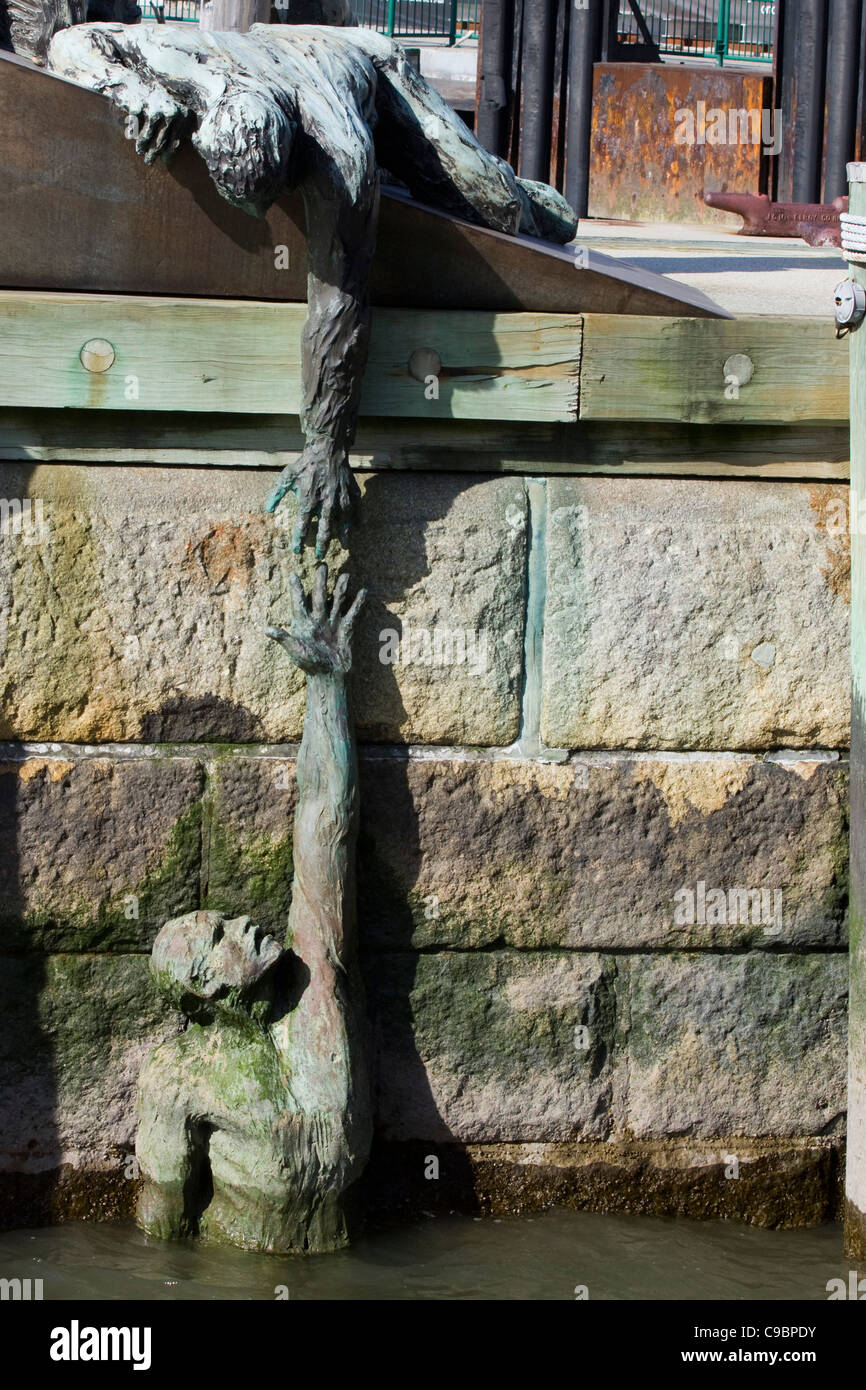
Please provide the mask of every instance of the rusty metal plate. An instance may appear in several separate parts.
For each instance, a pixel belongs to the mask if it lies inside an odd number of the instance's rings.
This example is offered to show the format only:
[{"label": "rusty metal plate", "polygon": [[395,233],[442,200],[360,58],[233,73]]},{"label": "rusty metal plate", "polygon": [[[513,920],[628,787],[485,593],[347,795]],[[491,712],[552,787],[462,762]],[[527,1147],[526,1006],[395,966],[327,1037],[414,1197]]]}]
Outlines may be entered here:
[{"label": "rusty metal plate", "polygon": [[[718,68],[686,68],[671,64],[603,63],[595,64],[589,199],[590,217],[737,225],[732,216],[706,208],[702,194],[706,188],[760,192],[766,188],[767,158],[762,154],[763,136],[756,142],[727,139],[745,132],[750,136],[760,127],[761,113],[767,110],[767,133],[774,136],[770,77]],[[715,143],[722,123],[707,120],[713,111],[724,111],[725,143]],[[677,134],[689,135],[689,124],[696,143],[677,141]],[[758,113],[742,125],[738,112]]]}]

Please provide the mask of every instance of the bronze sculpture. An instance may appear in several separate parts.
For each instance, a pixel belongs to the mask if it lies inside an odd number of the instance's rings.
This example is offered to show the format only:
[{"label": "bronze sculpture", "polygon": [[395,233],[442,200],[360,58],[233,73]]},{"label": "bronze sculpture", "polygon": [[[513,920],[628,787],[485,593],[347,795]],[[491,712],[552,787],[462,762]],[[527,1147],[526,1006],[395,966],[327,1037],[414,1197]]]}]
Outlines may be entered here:
[{"label": "bronze sculpture", "polygon": [[170,156],[189,135],[223,197],[253,213],[261,212],[286,190],[300,186],[305,202],[308,234],[308,316],[303,338],[303,425],[306,447],[299,464],[285,469],[267,505],[272,512],[290,489],[298,495],[298,513],[292,542],[299,553],[311,523],[318,519],[316,550],[323,557],[337,523],[347,521],[356,488],[347,459],[355,432],[370,326],[367,283],[375,246],[381,166],[403,181],[416,197],[448,212],[503,232],[522,232],[564,243],[573,237],[577,223],[567,201],[547,185],[520,180],[504,162],[483,149],[459,117],[412,66],[400,45],[369,29],[294,25],[256,25],[246,34],[207,33],[167,27],[86,24],[56,33],[49,50],[49,65],[58,73],[108,95],[124,112],[140,153],[148,161]]},{"label": "bronze sculpture", "polygon": [[44,62],[51,36],[62,29],[90,21],[107,21],[116,20],[129,24],[137,23],[141,18],[141,9],[135,0],[0,0],[0,51],[9,51],[38,62]]},{"label": "bronze sculpture", "polygon": [[298,763],[299,800],[295,820],[295,870],[286,951],[245,917],[230,919],[216,911],[194,911],[165,924],[156,938],[150,965],[162,993],[189,1020],[184,1032],[156,1049],[141,1071],[138,1090],[139,1122],[136,1151],[143,1182],[138,1207],[139,1224],[150,1234],[165,1238],[201,1234],[249,1249],[278,1252],[320,1252],[345,1246],[350,1234],[352,1190],[366,1163],[372,1133],[362,997],[357,971],[354,910],[354,853],[358,811],[356,751],[347,691],[353,626],[365,596],[362,590],[344,613],[348,576],[339,577],[329,607],[326,565],[318,566],[309,606],[296,575],[292,577],[293,618],[289,630],[267,630],[307,676],[307,712]]},{"label": "bronze sculpture", "polygon": [[[163,993],[188,1017],[187,1030],[152,1053],[139,1078],[140,1225],[157,1236],[204,1234],[262,1251],[319,1251],[337,1248],[348,1240],[350,1195],[369,1154],[372,1121],[362,997],[355,956],[355,844],[358,812],[355,740],[348,695],[352,631],[364,593],[343,613],[348,577],[338,578],[329,607],[325,564],[317,569],[309,605],[297,574],[291,577],[293,616],[290,629],[267,629],[306,676],[306,711],[297,771],[293,893],[285,952],[244,917],[229,920],[217,911],[194,911],[167,923],[157,937],[151,964]],[[348,27],[256,25],[247,33],[215,33],[163,27],[84,23],[55,34],[47,58],[54,71],[105,94],[120,108],[145,162],[168,157],[189,137],[226,200],[256,216],[290,188],[302,190],[307,220],[308,310],[302,344],[304,450],[299,463],[284,470],[267,504],[272,512],[291,489],[299,499],[293,549],[301,551],[311,523],[317,522],[316,549],[321,559],[336,528],[345,529],[357,487],[349,467],[370,330],[368,279],[376,242],[381,167],[387,169],[424,202],[484,226],[567,242],[577,229],[572,209],[551,187],[520,180],[504,162],[486,152],[455,113],[415,70],[398,44],[370,30]]]}]

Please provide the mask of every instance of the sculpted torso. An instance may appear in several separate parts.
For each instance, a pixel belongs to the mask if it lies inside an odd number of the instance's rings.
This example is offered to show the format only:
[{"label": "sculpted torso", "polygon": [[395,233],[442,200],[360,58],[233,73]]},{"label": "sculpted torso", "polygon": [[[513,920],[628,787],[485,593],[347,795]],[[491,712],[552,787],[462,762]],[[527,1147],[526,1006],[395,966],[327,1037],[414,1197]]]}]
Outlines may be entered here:
[{"label": "sculpted torso", "polygon": [[375,247],[380,167],[402,180],[416,197],[445,211],[502,232],[538,235],[565,242],[575,233],[576,221],[566,201],[550,187],[520,180],[506,164],[483,149],[460,118],[412,66],[398,44],[368,29],[297,25],[255,25],[247,34],[211,33],[178,26],[83,24],[56,34],[49,49],[49,65],[59,73],[108,95],[124,112],[144,159],[168,158],[185,138],[191,138],[223,197],[252,213],[260,213],[285,191],[299,186],[305,200],[308,238],[308,318],[303,337],[303,401],[301,419],[306,445],[301,461],[285,470],[268,504],[272,511],[291,489],[299,500],[293,543],[299,552],[312,523],[316,523],[316,552],[323,557],[336,525],[347,520],[356,489],[347,458],[354,437],[369,336],[368,278]]}]

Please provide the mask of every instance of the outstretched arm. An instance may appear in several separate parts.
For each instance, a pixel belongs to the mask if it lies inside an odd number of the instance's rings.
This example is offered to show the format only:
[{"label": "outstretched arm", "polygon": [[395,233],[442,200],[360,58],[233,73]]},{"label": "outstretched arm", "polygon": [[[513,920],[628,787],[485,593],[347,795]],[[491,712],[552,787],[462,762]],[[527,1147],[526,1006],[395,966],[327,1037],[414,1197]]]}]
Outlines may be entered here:
[{"label": "outstretched arm", "polygon": [[349,979],[354,957],[355,885],[355,850],[358,804],[356,748],[345,686],[351,663],[352,630],[365,596],[362,590],[346,613],[341,613],[349,580],[344,574],[337,582],[329,611],[327,599],[327,566],[318,566],[309,608],[297,575],[291,577],[293,620],[289,630],[269,628],[268,633],[307,675],[306,710],[297,774],[299,800],[294,825],[294,873],[288,944],[309,971],[309,982],[295,1010],[277,1026],[285,1029],[293,1062],[293,1093],[301,1111],[347,1115],[355,1092],[356,1079],[348,1021],[353,1009]]},{"label": "outstretched arm", "polygon": [[290,629],[267,628],[268,635],[281,645],[295,665],[306,672],[306,711],[297,771],[299,799],[295,823],[294,856],[295,874],[290,928],[306,937],[313,933],[333,962],[339,961],[352,925],[353,854],[357,822],[357,768],[354,732],[348,709],[347,679],[351,664],[351,642],[354,625],[366,594],[362,589],[347,612],[342,613],[348,582],[346,574],[338,579],[329,609],[327,597],[327,565],[318,565],[309,607],[297,575],[291,577],[293,617]]},{"label": "outstretched arm", "polygon": [[[127,135],[135,139],[137,152],[150,164],[161,154],[168,158],[175,151],[191,125],[190,109],[175,98],[157,78],[143,51],[149,41],[146,33],[140,34],[123,24],[87,24],[73,26],[54,35],[48,51],[48,65],[54,71],[93,90],[105,93],[127,115]],[[136,71],[137,67],[148,74],[146,80]]]},{"label": "outstretched arm", "polygon": [[293,549],[299,554],[311,522],[318,516],[316,554],[322,559],[337,525],[347,521],[358,490],[349,465],[348,452],[354,440],[370,331],[368,281],[375,244],[379,194],[378,174],[371,143],[357,151],[365,166],[353,189],[335,168],[320,168],[303,184],[308,240],[308,314],[302,337],[303,402],[301,420],[306,445],[300,462],[284,469],[267,503],[272,513],[289,490],[297,493],[298,509],[293,535]]}]

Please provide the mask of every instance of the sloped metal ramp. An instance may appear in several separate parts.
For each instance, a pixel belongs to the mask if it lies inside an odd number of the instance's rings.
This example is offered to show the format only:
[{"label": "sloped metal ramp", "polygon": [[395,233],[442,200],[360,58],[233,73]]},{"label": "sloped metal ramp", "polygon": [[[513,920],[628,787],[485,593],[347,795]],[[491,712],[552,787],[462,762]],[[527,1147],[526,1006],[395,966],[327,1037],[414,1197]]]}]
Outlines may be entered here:
[{"label": "sloped metal ramp", "polygon": [[[146,166],[124,134],[122,115],[109,99],[4,52],[0,56],[0,287],[299,301],[306,299],[306,259],[303,202],[298,194],[281,200],[260,220],[234,208],[219,196],[199,155],[187,144],[170,163]],[[590,249],[580,263],[571,249],[487,230],[424,206],[394,191],[384,195],[370,292],[374,304],[412,308],[729,317],[704,294]]]}]

